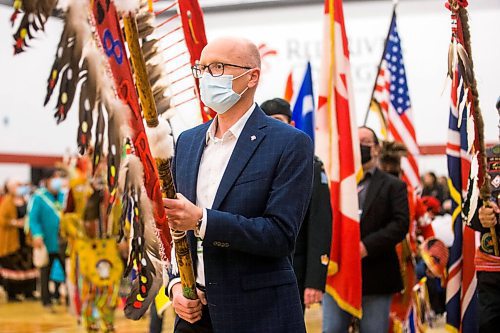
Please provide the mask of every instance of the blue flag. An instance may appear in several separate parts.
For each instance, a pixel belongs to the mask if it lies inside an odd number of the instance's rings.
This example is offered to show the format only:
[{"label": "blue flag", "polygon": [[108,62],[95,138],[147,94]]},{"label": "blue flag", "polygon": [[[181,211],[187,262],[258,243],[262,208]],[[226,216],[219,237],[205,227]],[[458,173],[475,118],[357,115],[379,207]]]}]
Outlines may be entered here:
[{"label": "blue flag", "polygon": [[310,62],[308,62],[306,71],[298,94],[295,103],[293,107],[293,112],[292,119],[295,123],[296,128],[301,130],[310,136],[314,143],[314,99],[313,92],[312,73],[311,66]]}]

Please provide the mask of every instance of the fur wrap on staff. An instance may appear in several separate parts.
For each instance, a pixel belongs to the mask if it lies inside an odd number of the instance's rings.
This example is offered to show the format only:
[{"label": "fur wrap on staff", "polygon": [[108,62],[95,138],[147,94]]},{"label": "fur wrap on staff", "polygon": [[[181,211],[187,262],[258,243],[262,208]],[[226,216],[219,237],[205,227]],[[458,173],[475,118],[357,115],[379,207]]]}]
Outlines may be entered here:
[{"label": "fur wrap on staff", "polygon": [[[467,222],[468,224],[477,208],[478,202],[478,196],[483,201],[483,205],[487,206],[491,197],[491,191],[489,185],[489,176],[487,170],[484,137],[484,124],[479,104],[479,98],[473,65],[471,47],[471,41],[467,8],[468,4],[467,0],[448,0],[446,7],[451,11],[452,25],[452,38],[449,49],[448,62],[448,74],[452,79],[457,65],[463,75],[467,90],[468,99],[472,102],[470,106],[474,131],[469,131],[469,142],[474,142],[474,145],[470,145],[469,150],[476,154],[472,161],[468,192],[471,193],[464,204],[468,211]],[[500,255],[497,236],[493,226],[490,231],[494,247],[495,257]],[[479,195],[476,189],[479,188]]]}]

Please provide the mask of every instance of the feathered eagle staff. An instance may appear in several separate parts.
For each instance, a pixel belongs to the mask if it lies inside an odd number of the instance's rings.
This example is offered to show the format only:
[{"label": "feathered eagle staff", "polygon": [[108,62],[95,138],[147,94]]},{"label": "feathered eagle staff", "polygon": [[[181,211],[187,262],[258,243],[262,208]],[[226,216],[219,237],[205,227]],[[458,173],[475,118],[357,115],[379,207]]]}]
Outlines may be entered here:
[{"label": "feathered eagle staff", "polygon": [[[153,154],[160,177],[161,187],[164,196],[171,199],[177,198],[171,171],[171,164],[173,153],[173,143],[169,124],[162,118],[158,116],[157,106],[164,102],[164,93],[167,87],[161,84],[158,79],[166,76],[162,70],[163,59],[159,53],[154,61],[150,61],[147,65],[143,51],[152,59],[150,50],[157,48],[157,40],[147,38],[154,30],[154,15],[147,8],[147,3],[143,3],[142,10],[135,8],[118,7],[121,9],[125,35],[129,48],[136,85],[143,110],[143,114],[151,144]],[[197,298],[194,272],[191,255],[185,232],[171,230],[175,244],[175,252],[180,272],[184,295],[192,300]],[[125,311],[127,317],[137,319],[132,309],[136,305],[127,303]],[[142,50],[139,40],[145,40],[145,46]]]},{"label": "feathered eagle staff", "polygon": [[[469,141],[474,143],[469,145],[469,152],[476,154],[473,158],[469,179],[467,198],[463,205],[463,210],[468,224],[477,209],[478,201],[478,197],[480,197],[484,205],[488,205],[491,195],[489,176],[487,170],[484,137],[484,124],[479,104],[479,98],[472,59],[470,32],[468,21],[468,13],[466,8],[468,4],[467,0],[449,0],[446,6],[451,12],[452,26],[452,38],[449,49],[448,58],[448,76],[453,79],[455,68],[458,66],[463,75],[464,83],[467,89],[467,100],[471,102],[470,108],[473,124],[471,132],[468,130]],[[498,240],[494,227],[490,227],[490,232],[493,243],[495,256],[499,256]],[[463,119],[459,114],[458,119]]]},{"label": "feathered eagle staff", "polygon": [[[94,153],[93,160],[94,170],[104,155],[105,147],[108,163],[108,187],[111,194],[109,208],[114,203],[118,190],[118,178],[124,179],[120,191],[123,195],[122,234],[125,220],[129,220],[131,227],[130,254],[125,274],[129,273],[135,263],[139,276],[127,301],[135,308],[133,318],[142,315],[156,295],[162,283],[162,260],[168,264],[170,258],[171,238],[168,228],[162,228],[166,223],[157,173],[144,129],[134,83],[124,45],[119,22],[113,3],[108,1],[93,1],[92,5],[86,0],[71,0],[66,8],[65,25],[48,80],[45,104],[50,100],[58,84],[59,88],[55,117],[59,123],[66,118],[76,96],[77,87],[81,81],[79,110],[78,145],[80,153],[84,153],[89,146],[92,136],[92,130],[95,125]],[[124,150],[125,138],[130,138],[128,145],[138,158],[129,157]]]},{"label": "feathered eagle staff", "polygon": [[[154,30],[151,13],[146,12],[130,15],[137,12],[136,1],[120,3],[129,48],[136,77],[134,81],[122,34],[119,17],[114,3],[107,0],[71,0],[66,11],[65,26],[48,81],[46,104],[59,83],[60,88],[55,116],[58,122],[65,120],[75,98],[77,85],[81,83],[78,141],[79,152],[84,153],[90,144],[93,128],[95,132],[94,166],[98,164],[106,147],[105,133],[107,127],[108,185],[111,193],[110,200],[111,205],[119,192],[123,199],[122,227],[126,219],[131,225],[130,253],[126,273],[136,264],[138,275],[125,310],[127,317],[138,320],[147,309],[162,285],[162,260],[168,265],[170,257],[171,239],[163,207],[160,184],[170,198],[175,195],[170,169],[170,159],[173,153],[173,142],[170,125],[156,115],[172,108],[171,98],[191,90],[192,96],[181,103],[197,100],[196,83],[183,90],[175,89],[171,96],[165,96],[166,86],[157,83],[166,76],[160,67],[171,60],[150,63],[146,72],[138,67],[143,59],[152,60],[159,53],[166,50],[158,50],[153,39],[146,39]],[[188,71],[204,45],[197,45],[206,40],[203,27],[202,14],[196,1],[180,0],[167,8],[182,8],[181,2],[188,2],[190,7],[198,10],[177,14],[187,39],[187,50],[179,54],[190,54],[190,61],[168,73],[168,76],[184,68]],[[55,6],[55,2],[50,2],[51,9],[36,4],[45,0],[32,0],[28,7],[23,0],[17,3],[14,17],[24,10],[24,16],[46,18],[36,24],[35,30],[39,30]],[[188,264],[184,280],[188,297],[196,297],[193,270],[186,241],[184,252],[182,242],[183,234],[176,234],[175,241],[182,256],[177,258]],[[26,37],[24,18],[15,36],[17,49],[24,50]],[[141,106],[148,125],[156,129],[146,135],[141,115]],[[128,121],[119,120],[121,114],[128,115]],[[186,76],[172,81],[171,86],[183,80]],[[142,51],[138,48],[139,38],[143,40]],[[159,161],[159,171],[155,165],[155,160]],[[136,19],[143,24],[134,25]],[[148,137],[153,144],[150,149]],[[193,38],[197,47],[193,49]],[[158,40],[170,35],[171,31]],[[189,26],[182,26],[186,20]],[[161,182],[157,176],[160,171]],[[150,150],[155,152],[154,159]],[[148,7],[153,8],[150,1]]]}]

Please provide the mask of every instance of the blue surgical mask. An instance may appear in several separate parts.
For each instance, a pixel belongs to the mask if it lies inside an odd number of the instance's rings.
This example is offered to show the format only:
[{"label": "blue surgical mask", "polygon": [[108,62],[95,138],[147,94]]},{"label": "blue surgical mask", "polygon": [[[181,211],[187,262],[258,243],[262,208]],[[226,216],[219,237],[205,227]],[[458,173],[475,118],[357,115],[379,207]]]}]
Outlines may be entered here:
[{"label": "blue surgical mask", "polygon": [[248,87],[240,94],[236,93],[232,88],[232,81],[236,80],[249,72],[249,70],[234,78],[233,75],[225,75],[214,77],[207,73],[200,79],[200,96],[203,103],[219,114],[223,114],[238,102],[241,97],[248,89]]},{"label": "blue surgical mask", "polygon": [[16,191],[16,195],[20,197],[24,197],[24,196],[28,195],[30,190],[28,186],[18,186]]},{"label": "blue surgical mask", "polygon": [[56,192],[60,192],[62,188],[63,184],[63,180],[60,178],[54,178],[50,181],[49,185],[50,189]]}]

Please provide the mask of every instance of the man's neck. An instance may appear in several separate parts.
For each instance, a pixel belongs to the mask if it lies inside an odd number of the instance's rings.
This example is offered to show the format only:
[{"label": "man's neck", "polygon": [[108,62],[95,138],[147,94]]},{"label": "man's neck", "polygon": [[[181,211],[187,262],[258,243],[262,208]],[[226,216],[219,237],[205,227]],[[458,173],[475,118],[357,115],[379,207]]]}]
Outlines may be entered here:
[{"label": "man's neck", "polygon": [[221,138],[250,108],[254,104],[253,99],[246,101],[242,101],[229,110],[223,114],[217,115],[218,121],[217,126],[216,137]]},{"label": "man's neck", "polygon": [[54,191],[48,188],[47,187],[47,192],[51,194],[55,197],[57,197],[58,193],[58,191],[54,192]]},{"label": "man's neck", "polygon": [[370,161],[362,165],[363,172],[365,172],[365,173],[372,169],[376,167],[376,162],[373,160]]}]

